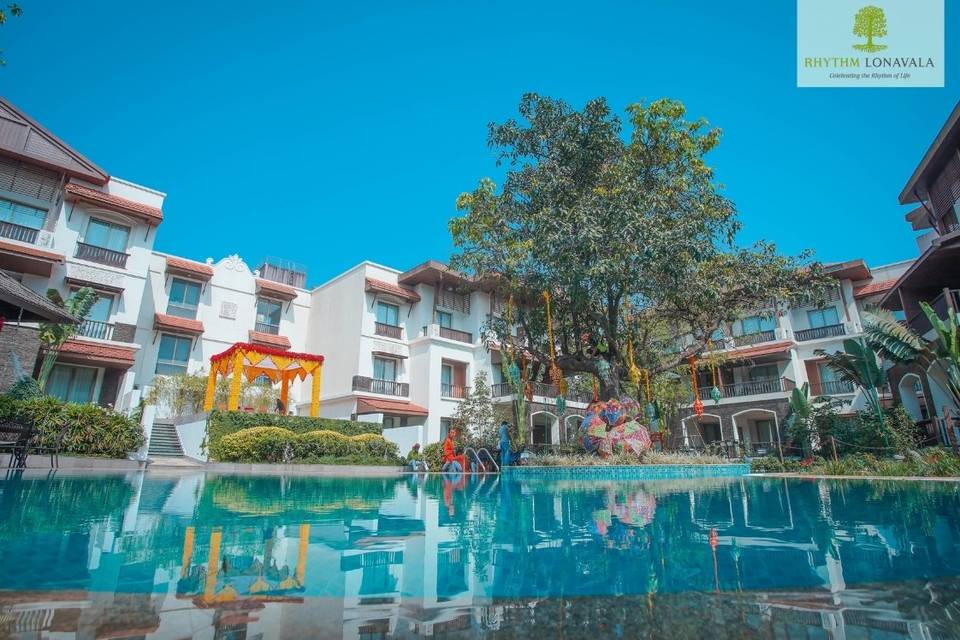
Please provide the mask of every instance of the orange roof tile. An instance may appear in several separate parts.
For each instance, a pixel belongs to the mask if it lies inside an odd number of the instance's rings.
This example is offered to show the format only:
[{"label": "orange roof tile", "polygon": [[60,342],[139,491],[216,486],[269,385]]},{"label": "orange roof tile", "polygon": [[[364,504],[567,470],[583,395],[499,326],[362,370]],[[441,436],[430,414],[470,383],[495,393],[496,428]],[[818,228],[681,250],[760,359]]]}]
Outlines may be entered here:
[{"label": "orange roof tile", "polygon": [[397,415],[418,416],[424,416],[428,415],[428,410],[421,406],[405,401],[376,398],[366,397],[360,397],[357,401],[357,414],[360,415],[372,413],[381,413]]},{"label": "orange roof tile", "polygon": [[138,217],[153,225],[159,224],[163,219],[163,214],[161,209],[140,203],[133,200],[127,199],[74,183],[67,183],[64,189],[69,196],[121,213]]},{"label": "orange roof tile", "polygon": [[373,278],[366,278],[365,290],[369,292],[382,293],[396,296],[411,302],[418,302],[422,299],[416,292],[406,288]]},{"label": "orange roof tile", "polygon": [[48,251],[30,246],[22,245],[0,240],[0,251],[41,259],[53,262],[63,263],[65,259],[64,255],[59,253]]},{"label": "orange roof tile", "polygon": [[286,301],[291,301],[295,299],[297,295],[296,289],[286,285],[261,278],[256,278],[256,292],[265,296]]},{"label": "orange roof tile", "polygon": [[291,349],[291,342],[287,337],[251,330],[249,332],[249,343],[264,345],[275,348],[286,349]]},{"label": "orange roof tile", "polygon": [[214,271],[210,265],[197,262],[174,256],[166,256],[166,269],[171,272],[182,274],[206,281],[212,278]]},{"label": "orange roof tile", "polygon": [[159,330],[196,335],[202,334],[204,330],[203,324],[198,320],[178,317],[160,313],[156,313],[155,316],[154,328]]},{"label": "orange roof tile", "polygon": [[897,278],[878,281],[876,281],[860,286],[854,288],[854,297],[857,298],[869,297],[869,296],[885,292],[893,288],[897,281]]},{"label": "orange roof tile", "polygon": [[114,364],[123,366],[127,368],[134,363],[136,349],[85,341],[73,338],[62,345],[58,357],[71,360],[91,361],[106,364]]}]

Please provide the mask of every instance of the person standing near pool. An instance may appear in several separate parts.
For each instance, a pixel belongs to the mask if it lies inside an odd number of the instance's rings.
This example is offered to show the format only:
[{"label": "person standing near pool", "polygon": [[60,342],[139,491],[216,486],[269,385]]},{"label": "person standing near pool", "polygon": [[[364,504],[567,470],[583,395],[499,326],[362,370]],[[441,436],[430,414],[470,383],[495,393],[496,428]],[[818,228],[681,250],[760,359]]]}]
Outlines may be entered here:
[{"label": "person standing near pool", "polygon": [[510,427],[507,421],[503,420],[500,425],[499,430],[500,464],[501,468],[509,465],[511,461],[511,448]]}]

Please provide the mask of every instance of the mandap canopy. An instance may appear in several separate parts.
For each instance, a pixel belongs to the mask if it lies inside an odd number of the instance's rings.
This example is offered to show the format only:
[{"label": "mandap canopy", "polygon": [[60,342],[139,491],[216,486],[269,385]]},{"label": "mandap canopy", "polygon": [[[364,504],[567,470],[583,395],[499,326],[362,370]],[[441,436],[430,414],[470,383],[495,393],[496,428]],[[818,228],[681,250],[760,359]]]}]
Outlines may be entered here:
[{"label": "mandap canopy", "polygon": [[252,381],[261,376],[267,376],[270,380],[281,384],[281,399],[284,409],[287,409],[289,385],[296,377],[303,381],[308,375],[312,376],[310,416],[314,417],[318,415],[323,356],[277,350],[246,343],[237,343],[226,350],[211,357],[211,365],[205,399],[205,410],[210,411],[213,407],[218,375],[227,376],[232,375],[228,400],[228,410],[233,411],[238,409],[242,377],[246,376],[247,380]]}]

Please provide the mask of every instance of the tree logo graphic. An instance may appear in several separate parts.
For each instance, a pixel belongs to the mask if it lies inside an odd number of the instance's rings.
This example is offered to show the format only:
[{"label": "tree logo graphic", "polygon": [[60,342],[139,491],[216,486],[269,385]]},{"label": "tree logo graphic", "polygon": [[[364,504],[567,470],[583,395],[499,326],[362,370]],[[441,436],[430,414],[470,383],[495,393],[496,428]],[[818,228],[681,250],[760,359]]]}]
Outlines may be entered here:
[{"label": "tree logo graphic", "polygon": [[886,18],[882,8],[875,6],[865,6],[856,13],[854,20],[853,35],[866,38],[866,43],[853,44],[853,49],[872,53],[886,49],[887,45],[874,43],[874,38],[887,36],[887,29]]}]

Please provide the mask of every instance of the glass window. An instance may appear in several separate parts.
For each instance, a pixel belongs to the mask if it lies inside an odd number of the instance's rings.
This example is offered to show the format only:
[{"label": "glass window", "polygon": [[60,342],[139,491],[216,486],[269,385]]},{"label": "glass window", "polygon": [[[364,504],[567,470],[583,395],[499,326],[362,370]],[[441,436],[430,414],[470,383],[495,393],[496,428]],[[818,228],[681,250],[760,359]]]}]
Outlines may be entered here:
[{"label": "glass window", "polygon": [[281,303],[269,299],[259,298],[257,302],[256,330],[275,334],[279,332],[279,328],[282,311]]},{"label": "glass window", "polygon": [[93,218],[91,217],[83,243],[119,252],[125,252],[127,248],[130,229],[125,226]]},{"label": "glass window", "polygon": [[397,365],[397,361],[387,358],[383,358],[375,357],[373,362],[374,366],[374,378],[378,380],[396,381]]},{"label": "glass window", "polygon": [[824,383],[829,382],[837,381],[839,379],[836,372],[830,367],[823,363],[819,363],[818,366],[820,381]]},{"label": "glass window", "polygon": [[377,309],[377,322],[392,326],[398,326],[399,307],[396,305],[380,302],[379,301]]},{"label": "glass window", "polygon": [[35,229],[42,229],[44,225],[47,213],[46,211],[17,203],[4,199],[0,199],[0,220],[14,224]]},{"label": "glass window", "polygon": [[452,328],[452,315],[450,312],[436,311],[437,323],[440,327],[448,328]]},{"label": "glass window", "polygon": [[779,371],[777,365],[774,364],[755,366],[749,369],[749,377],[750,381],[765,381],[776,380],[779,376]]},{"label": "glass window", "polygon": [[807,312],[810,328],[818,328],[835,325],[839,324],[839,319],[838,312],[836,307],[827,307],[827,308],[812,310]]},{"label": "glass window", "polygon": [[402,427],[407,426],[407,416],[384,416],[382,426],[385,428],[391,428]]},{"label": "glass window", "polygon": [[109,295],[100,294],[92,307],[86,317],[87,320],[106,323],[109,319],[113,301],[113,297]]},{"label": "glass window", "polygon": [[168,315],[192,319],[196,319],[200,293],[200,284],[195,282],[174,278],[171,283],[171,287],[167,310]]},{"label": "glass window", "polygon": [[771,331],[775,329],[775,319],[770,316],[761,316],[755,315],[742,319],[742,331],[743,335],[750,335],[767,331]]},{"label": "glass window", "polygon": [[163,375],[176,375],[186,373],[192,344],[192,338],[163,334],[160,341],[156,373]]},{"label": "glass window", "polygon": [[77,367],[58,364],[54,366],[48,379],[46,393],[66,402],[77,403],[88,403],[92,401],[97,374],[97,370],[89,367]]},{"label": "glass window", "polygon": [[448,387],[453,384],[453,367],[447,364],[443,364],[441,368],[441,381],[442,385]]}]

